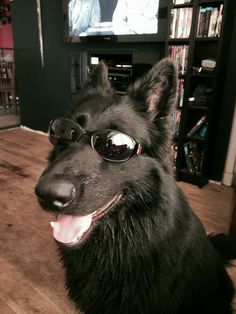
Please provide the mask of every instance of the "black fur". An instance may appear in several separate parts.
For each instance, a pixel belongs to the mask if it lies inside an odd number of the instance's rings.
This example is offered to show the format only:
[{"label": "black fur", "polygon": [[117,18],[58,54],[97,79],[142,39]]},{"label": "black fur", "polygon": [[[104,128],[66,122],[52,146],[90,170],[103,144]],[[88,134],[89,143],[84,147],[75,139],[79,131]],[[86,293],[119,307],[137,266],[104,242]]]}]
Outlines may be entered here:
[{"label": "black fur", "polygon": [[[85,215],[92,212],[105,203],[118,192],[122,192],[122,198],[95,226],[87,239],[79,247],[69,248],[59,244],[60,256],[65,269],[65,280],[69,296],[80,310],[88,314],[231,314],[231,301],[234,293],[232,284],[227,274],[222,260],[212,244],[222,242],[212,237],[210,242],[202,225],[190,208],[182,192],[176,185],[169,169],[169,154],[172,134],[169,114],[174,110],[176,99],[177,72],[174,63],[169,59],[164,59],[156,65],[142,78],[129,87],[125,96],[119,98],[113,91],[107,78],[107,69],[103,63],[97,66],[90,76],[84,90],[79,97],[78,105],[73,110],[71,118],[81,124],[86,130],[93,131],[98,129],[111,128],[125,132],[137,140],[144,148],[144,154],[134,156],[128,161],[121,163],[113,163],[101,159],[85,138],[63,149],[56,147],[51,154],[49,166],[43,174],[36,188],[42,206],[48,211],[73,215]],[[72,202],[64,208],[58,208],[45,201],[51,181],[56,179],[72,182],[76,189],[76,195]],[[236,257],[235,247],[230,252],[224,259]]]}]

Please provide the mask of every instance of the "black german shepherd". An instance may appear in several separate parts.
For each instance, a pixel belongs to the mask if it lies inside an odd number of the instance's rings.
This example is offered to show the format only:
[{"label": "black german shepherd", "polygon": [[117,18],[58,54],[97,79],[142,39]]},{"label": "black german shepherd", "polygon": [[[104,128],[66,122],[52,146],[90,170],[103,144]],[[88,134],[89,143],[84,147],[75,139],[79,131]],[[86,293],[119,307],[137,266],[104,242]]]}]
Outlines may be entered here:
[{"label": "black german shepherd", "polygon": [[[110,86],[106,65],[102,62],[92,71],[75,107],[69,118],[59,118],[52,121],[49,128],[49,138],[54,147],[49,159],[49,165],[42,175],[36,187],[36,193],[42,207],[55,215],[55,221],[51,222],[54,237],[57,243],[66,274],[65,278],[69,296],[74,302],[77,308],[87,314],[232,314],[231,302],[234,292],[232,283],[228,276],[224,266],[226,259],[236,258],[236,247],[230,250],[231,238],[223,235],[208,237],[201,223],[190,208],[183,194],[177,186],[169,168],[169,155],[171,144],[172,130],[170,117],[176,103],[177,72],[174,61],[168,59],[163,59],[141,78],[128,88],[126,95],[119,97]],[[218,253],[216,247],[221,248]]]}]

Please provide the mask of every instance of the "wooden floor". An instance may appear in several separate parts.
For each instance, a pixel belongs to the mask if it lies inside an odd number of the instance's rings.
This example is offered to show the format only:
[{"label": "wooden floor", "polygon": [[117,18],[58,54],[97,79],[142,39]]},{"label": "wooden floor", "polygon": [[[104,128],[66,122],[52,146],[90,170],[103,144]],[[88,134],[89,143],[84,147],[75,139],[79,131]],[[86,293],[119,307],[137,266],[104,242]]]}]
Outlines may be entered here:
[{"label": "wooden floor", "polygon": [[[63,283],[63,273],[59,261],[49,224],[50,216],[42,211],[37,203],[34,193],[34,187],[38,178],[46,164],[46,157],[50,148],[46,136],[18,128],[0,132],[0,205],[1,213],[0,236],[0,263],[1,267],[0,278],[0,314],[32,314],[38,313],[49,314],[72,314],[77,312],[67,299]],[[185,192],[191,205],[204,224],[207,232],[228,232],[231,216],[231,210],[232,188],[210,184],[202,189],[180,182],[179,185]],[[230,267],[229,272],[236,285],[236,267]]]}]

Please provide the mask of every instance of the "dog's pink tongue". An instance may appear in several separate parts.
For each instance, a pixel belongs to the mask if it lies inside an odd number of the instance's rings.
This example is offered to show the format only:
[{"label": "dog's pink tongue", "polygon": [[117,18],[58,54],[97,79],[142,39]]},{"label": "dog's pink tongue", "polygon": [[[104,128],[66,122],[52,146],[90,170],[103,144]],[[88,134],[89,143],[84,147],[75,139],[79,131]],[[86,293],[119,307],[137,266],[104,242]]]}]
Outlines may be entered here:
[{"label": "dog's pink tongue", "polygon": [[56,222],[51,222],[51,226],[53,227],[53,235],[56,240],[62,243],[67,244],[72,244],[79,241],[79,240],[86,231],[90,228],[92,221],[92,214],[84,216],[75,216],[65,215],[59,214]]}]

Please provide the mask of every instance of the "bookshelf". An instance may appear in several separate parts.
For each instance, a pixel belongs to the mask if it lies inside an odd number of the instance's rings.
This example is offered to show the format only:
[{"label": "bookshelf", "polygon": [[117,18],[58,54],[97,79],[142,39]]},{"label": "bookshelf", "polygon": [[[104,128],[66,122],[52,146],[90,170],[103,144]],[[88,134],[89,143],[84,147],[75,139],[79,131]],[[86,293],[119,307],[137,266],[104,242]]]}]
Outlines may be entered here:
[{"label": "bookshelf", "polygon": [[214,132],[216,125],[218,110],[220,106],[223,93],[223,80],[226,64],[226,50],[229,45],[230,32],[232,21],[229,17],[234,15],[229,13],[235,6],[231,0],[196,0],[192,1],[186,0],[171,0],[168,9],[169,29],[166,40],[166,55],[175,59],[178,65],[179,73],[179,80],[178,84],[179,94],[179,98],[176,111],[173,115],[173,128],[174,138],[172,148],[172,159],[177,180],[181,180],[202,187],[207,183],[210,175],[209,171],[214,143]]},{"label": "bookshelf", "polygon": [[4,48],[0,48],[0,130],[8,127],[15,126],[19,125],[19,108],[16,95],[15,70],[14,50],[9,48],[10,49]]},{"label": "bookshelf", "polygon": [[[1,106],[11,106],[14,98],[15,84],[15,80],[14,82],[15,77],[14,72],[14,63],[12,60],[11,50],[1,49],[0,50],[0,88],[1,98],[0,96],[1,102]],[[7,54],[6,52],[10,51],[11,52]]]}]

